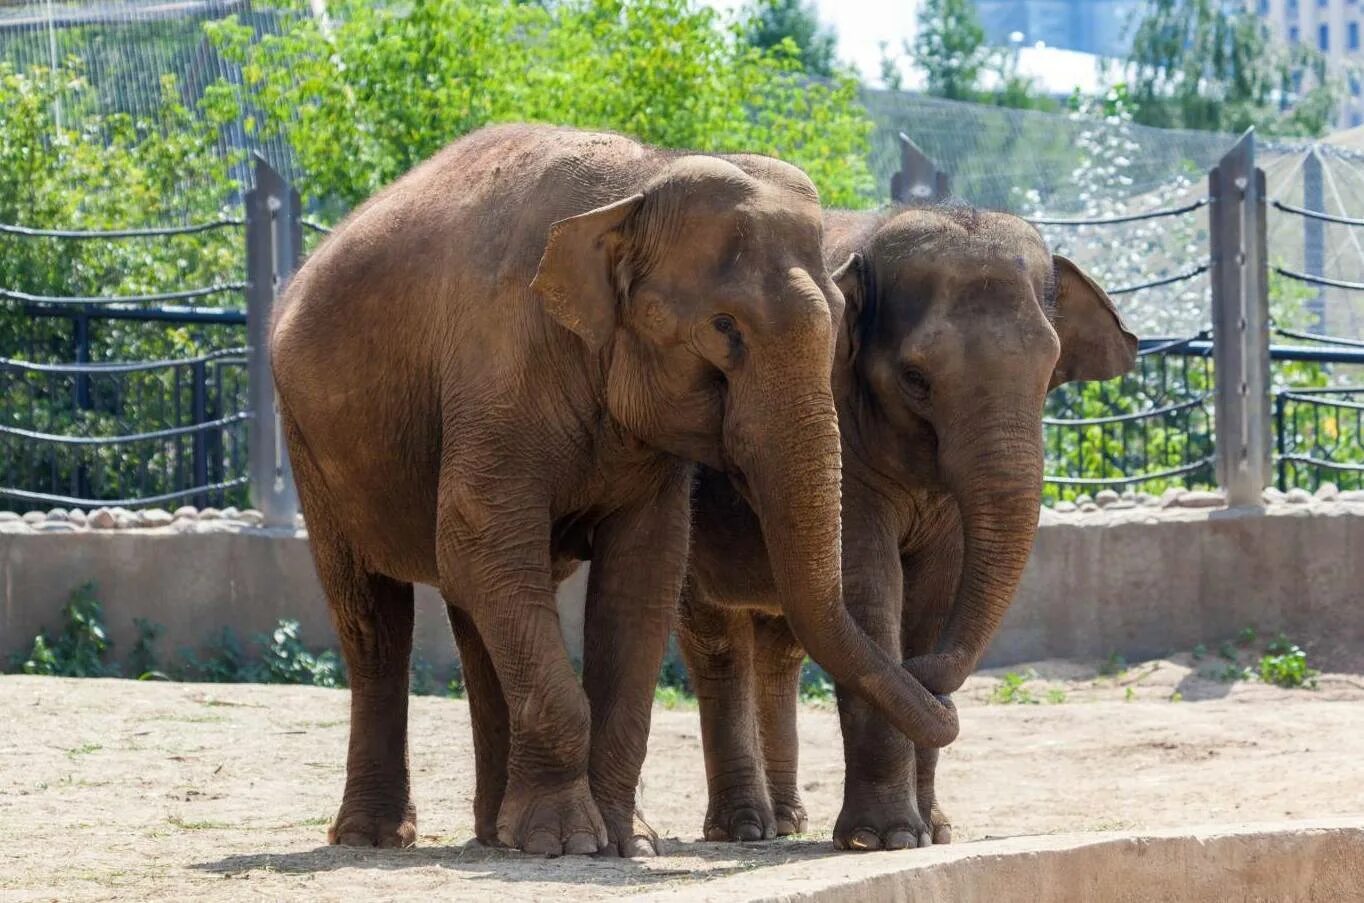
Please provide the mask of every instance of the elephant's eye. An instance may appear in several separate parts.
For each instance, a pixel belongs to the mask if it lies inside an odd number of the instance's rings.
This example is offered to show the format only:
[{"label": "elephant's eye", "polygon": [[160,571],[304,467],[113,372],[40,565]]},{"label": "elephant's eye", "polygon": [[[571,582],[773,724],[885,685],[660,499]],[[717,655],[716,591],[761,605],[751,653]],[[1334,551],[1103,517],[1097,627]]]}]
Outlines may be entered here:
[{"label": "elephant's eye", "polygon": [[737,326],[734,318],[726,314],[721,314],[713,318],[712,323],[715,330],[721,334],[726,335],[731,335],[736,332]]},{"label": "elephant's eye", "polygon": [[901,374],[901,381],[906,393],[914,403],[925,404],[929,401],[931,393],[930,383],[926,375],[916,367],[911,366],[904,368]]}]

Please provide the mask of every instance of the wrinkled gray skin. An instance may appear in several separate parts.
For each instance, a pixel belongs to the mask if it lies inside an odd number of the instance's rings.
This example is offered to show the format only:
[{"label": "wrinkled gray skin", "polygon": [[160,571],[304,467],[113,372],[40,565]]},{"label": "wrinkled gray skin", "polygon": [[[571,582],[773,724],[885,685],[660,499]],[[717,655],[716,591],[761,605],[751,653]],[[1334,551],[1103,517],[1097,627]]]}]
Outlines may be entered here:
[{"label": "wrinkled gray skin", "polygon": [[[859,629],[842,605],[839,530],[840,445],[829,374],[842,301],[823,256],[821,214],[815,187],[799,169],[766,157],[668,154],[615,135],[515,124],[483,129],[455,142],[362,205],[314,252],[290,283],[273,328],[271,351],[283,425],[316,563],[350,673],[352,712],[345,792],[328,839],[345,845],[406,846],[417,836],[406,748],[414,581],[436,585],[447,603],[469,686],[477,765],[476,826],[479,838],[544,853],[652,854],[657,840],[633,804],[647,739],[652,694],[686,566],[692,469],[699,462],[740,480],[773,547],[772,571],[789,623],[814,658],[918,741],[949,742],[956,718]],[[564,651],[554,603],[555,582],[583,558],[594,562],[587,601],[584,675],[580,684]]]},{"label": "wrinkled gray skin", "polygon": [[[1041,415],[1046,392],[1063,382],[1114,377],[1134,365],[1137,342],[1104,292],[1075,265],[1050,253],[1035,229],[1015,216],[934,207],[881,214],[832,212],[826,215],[825,259],[852,262],[834,275],[847,301],[832,373],[843,449],[842,532],[845,601],[862,628],[937,694],[953,693],[973,670],[1012,599],[1035,536],[1043,474]],[[797,788],[796,704],[803,649],[781,612],[782,594],[767,563],[770,550],[751,508],[723,472],[701,467],[694,490],[692,563],[681,606],[680,640],[700,704],[709,789],[704,835],[711,840],[754,840],[804,831],[807,819]],[[860,850],[910,847],[950,841],[951,827],[934,794],[937,749],[912,743],[839,684],[838,695],[847,766],[844,803],[833,834],[838,848]]]}]

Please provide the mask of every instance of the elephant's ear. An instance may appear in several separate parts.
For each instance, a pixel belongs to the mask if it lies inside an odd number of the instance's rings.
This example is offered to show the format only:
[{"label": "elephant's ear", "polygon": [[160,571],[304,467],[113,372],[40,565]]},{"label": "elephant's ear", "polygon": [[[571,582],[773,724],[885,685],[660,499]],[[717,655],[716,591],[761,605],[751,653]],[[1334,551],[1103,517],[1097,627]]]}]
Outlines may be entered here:
[{"label": "elephant's ear", "polygon": [[1060,341],[1060,355],[1050,381],[1049,390],[1067,382],[1109,379],[1128,371],[1135,365],[1138,343],[1137,337],[1127,328],[1115,306],[1105,291],[1075,263],[1059,255],[1054,255],[1057,300],[1054,325]]},{"label": "elephant's ear", "polygon": [[864,276],[864,260],[862,254],[853,252],[845,263],[832,273],[831,277],[845,300],[841,327],[846,333],[848,341],[848,355],[850,360],[855,358],[858,351],[861,338],[861,330],[860,326],[867,302],[867,295]]},{"label": "elephant's ear", "polygon": [[594,350],[601,348],[610,337],[616,325],[618,296],[614,273],[624,236],[621,228],[629,216],[637,210],[644,198],[641,193],[556,223],[551,226],[548,241],[531,288],[543,298],[546,311],[563,326],[577,334]]}]

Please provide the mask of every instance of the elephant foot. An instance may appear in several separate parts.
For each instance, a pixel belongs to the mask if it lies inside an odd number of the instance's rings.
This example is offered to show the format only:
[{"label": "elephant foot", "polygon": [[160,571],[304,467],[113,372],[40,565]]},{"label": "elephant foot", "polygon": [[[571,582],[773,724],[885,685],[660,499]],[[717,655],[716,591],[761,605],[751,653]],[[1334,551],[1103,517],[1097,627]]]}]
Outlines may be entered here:
[{"label": "elephant foot", "polygon": [[603,813],[607,828],[608,842],[600,854],[607,857],[636,858],[646,858],[661,855],[660,843],[657,833],[645,820],[642,813],[638,809],[634,809],[627,815],[616,817]]},{"label": "elephant foot", "polygon": [[589,790],[587,778],[583,776],[553,788],[508,785],[498,820],[497,839],[503,845],[517,848],[526,852],[550,856],[595,854],[608,845],[606,826]]},{"label": "elephant foot", "polygon": [[935,801],[931,807],[931,813],[928,821],[933,845],[946,845],[952,843],[952,826],[950,818]]},{"label": "elephant foot", "polygon": [[341,809],[332,825],[328,829],[328,843],[332,845],[375,848],[403,848],[413,846],[416,840],[415,808],[409,803],[395,808],[402,815],[367,812],[343,802]]},{"label": "elephant foot", "polygon": [[776,836],[781,837],[806,833],[808,826],[808,816],[805,808],[799,798],[794,796],[788,800],[774,799],[773,808]]},{"label": "elephant foot", "polygon": [[911,798],[854,804],[846,802],[836,822],[833,834],[836,849],[854,851],[897,850],[932,846],[933,832],[920,816],[917,807]]},{"label": "elephant foot", "polygon": [[774,839],[777,835],[777,819],[766,793],[758,790],[731,792],[723,795],[711,797],[704,825],[704,836],[707,841],[718,842],[748,842]]}]

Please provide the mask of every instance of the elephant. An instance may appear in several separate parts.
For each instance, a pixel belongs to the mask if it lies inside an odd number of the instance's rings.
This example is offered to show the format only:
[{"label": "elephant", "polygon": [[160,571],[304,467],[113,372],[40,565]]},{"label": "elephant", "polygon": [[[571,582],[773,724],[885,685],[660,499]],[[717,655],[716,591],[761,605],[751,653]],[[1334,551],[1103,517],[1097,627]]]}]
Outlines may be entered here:
[{"label": "elephant", "polygon": [[[635,807],[635,789],[646,746],[653,689],[687,566],[692,469],[702,463],[743,485],[777,554],[771,567],[792,629],[815,659],[916,742],[947,743],[956,733],[955,715],[858,628],[842,603],[839,534],[840,443],[830,375],[842,298],[823,259],[820,197],[799,168],[757,155],[714,156],[661,151],[616,134],[510,123],[481,129],[457,140],[356,208],[289,279],[272,326],[270,352],[283,431],[317,570],[339,638],[351,685],[351,720],[344,792],[328,840],[343,845],[398,847],[416,842],[406,731],[415,582],[434,585],[445,600],[471,701],[476,766],[475,821],[479,839],[544,854],[655,854],[658,838]],[[581,683],[563,647],[554,600],[555,583],[582,560],[591,560]]]},{"label": "elephant", "polygon": [[[825,260],[849,260],[834,276],[847,302],[833,372],[843,460],[842,537],[845,603],[862,628],[886,649],[906,657],[905,665],[934,693],[951,694],[973,670],[1012,600],[1035,537],[1043,479],[1042,408],[1048,390],[1068,381],[1111,378],[1134,366],[1138,344],[1107,295],[1079,266],[1050,252],[1036,228],[1013,216],[950,204],[864,213],[829,211],[825,221]],[[796,709],[803,656],[800,634],[782,614],[782,590],[768,564],[774,540],[763,531],[744,491],[722,472],[702,465],[694,487],[692,554],[679,617],[679,643],[699,702],[709,795],[703,833],[708,840],[756,840],[805,831],[808,820],[797,789]],[[837,693],[846,762],[844,801],[834,829],[835,846],[854,850],[913,847],[950,841],[951,827],[934,794],[938,749],[909,742],[839,683]]]}]

